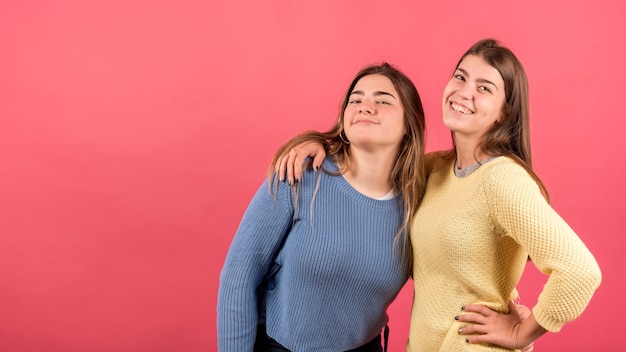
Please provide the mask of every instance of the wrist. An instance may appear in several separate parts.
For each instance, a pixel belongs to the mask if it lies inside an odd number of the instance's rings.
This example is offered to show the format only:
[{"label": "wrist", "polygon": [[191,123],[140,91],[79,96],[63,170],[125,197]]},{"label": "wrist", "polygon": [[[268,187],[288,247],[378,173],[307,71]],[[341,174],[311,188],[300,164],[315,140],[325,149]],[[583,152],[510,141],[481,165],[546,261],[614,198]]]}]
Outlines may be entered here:
[{"label": "wrist", "polygon": [[529,317],[524,320],[517,326],[516,325],[517,331],[517,340],[518,346],[524,347],[531,344],[540,337],[545,334],[548,330],[539,325],[532,313]]}]

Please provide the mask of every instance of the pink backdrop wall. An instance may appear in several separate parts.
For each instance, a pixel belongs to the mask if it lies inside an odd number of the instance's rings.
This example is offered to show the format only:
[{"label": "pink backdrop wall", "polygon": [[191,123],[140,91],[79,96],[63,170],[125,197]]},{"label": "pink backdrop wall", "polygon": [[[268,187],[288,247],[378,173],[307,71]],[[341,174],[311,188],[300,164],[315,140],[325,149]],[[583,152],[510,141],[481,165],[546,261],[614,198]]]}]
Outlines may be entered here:
[{"label": "pink backdrop wall", "polygon": [[[427,110],[428,150],[449,148],[449,135],[440,122],[440,98],[446,80],[461,53],[478,38],[495,36],[513,49],[526,66],[531,86],[533,147],[536,169],[550,189],[554,206],[595,253],[603,271],[603,283],[584,315],[557,334],[548,334],[536,343],[536,351],[617,351],[625,343],[621,319],[626,217],[624,113],[626,45],[626,3],[620,0],[486,1],[381,2],[377,1],[139,1],[0,1],[0,349],[4,351],[216,351],[215,307],[219,272],[231,239],[249,199],[262,180],[275,148],[305,128],[326,129],[336,115],[340,96],[354,73],[365,64],[386,60],[402,68],[415,81]],[[402,351],[407,334],[411,291],[407,286],[391,310],[391,351]],[[523,302],[532,306],[545,278],[530,267],[520,287]]]}]

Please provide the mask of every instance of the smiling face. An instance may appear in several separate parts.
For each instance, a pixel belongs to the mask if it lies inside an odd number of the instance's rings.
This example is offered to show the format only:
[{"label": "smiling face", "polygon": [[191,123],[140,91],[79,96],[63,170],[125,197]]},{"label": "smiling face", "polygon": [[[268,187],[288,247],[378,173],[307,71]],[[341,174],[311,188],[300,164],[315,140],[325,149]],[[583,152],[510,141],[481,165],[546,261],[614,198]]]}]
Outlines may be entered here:
[{"label": "smiling face", "polygon": [[362,77],[356,84],[348,97],[348,103],[345,108],[343,122],[346,135],[354,147],[377,147],[384,146],[398,148],[405,134],[404,119],[404,112],[399,95],[390,79],[380,74],[373,74]]},{"label": "smiling face", "polygon": [[500,119],[502,109],[505,99],[505,91],[504,82],[499,72],[485,61],[482,57],[474,55],[468,55],[461,61],[444,90],[443,99],[443,122],[449,129],[455,132],[455,138],[468,138],[477,144],[484,131]]}]

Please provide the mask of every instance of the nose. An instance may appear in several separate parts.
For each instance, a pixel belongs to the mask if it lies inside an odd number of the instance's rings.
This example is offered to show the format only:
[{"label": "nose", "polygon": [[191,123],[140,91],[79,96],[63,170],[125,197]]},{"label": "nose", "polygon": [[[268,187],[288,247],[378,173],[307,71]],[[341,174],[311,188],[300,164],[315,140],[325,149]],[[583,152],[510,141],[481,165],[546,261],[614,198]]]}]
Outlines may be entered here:
[{"label": "nose", "polygon": [[373,114],[375,111],[375,104],[373,104],[373,102],[368,99],[364,99],[360,105],[359,108],[359,112],[365,114]]},{"label": "nose", "polygon": [[473,98],[473,93],[474,89],[472,86],[472,84],[464,84],[463,86],[459,88],[458,93],[462,98],[470,100]]}]

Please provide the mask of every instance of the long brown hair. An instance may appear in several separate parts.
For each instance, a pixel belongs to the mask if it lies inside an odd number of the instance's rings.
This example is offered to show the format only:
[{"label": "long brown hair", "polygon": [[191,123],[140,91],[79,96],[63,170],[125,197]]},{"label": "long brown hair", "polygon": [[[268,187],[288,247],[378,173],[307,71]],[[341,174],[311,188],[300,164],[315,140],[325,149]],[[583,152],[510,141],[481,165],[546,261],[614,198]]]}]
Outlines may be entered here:
[{"label": "long brown hair", "polygon": [[506,156],[512,158],[528,172],[538,185],[548,202],[549,196],[546,188],[532,168],[532,162],[530,140],[530,118],[528,84],[527,76],[522,64],[511,50],[501,45],[496,39],[483,39],[476,43],[464,53],[458,62],[455,69],[459,66],[463,59],[469,55],[479,56],[498,71],[503,79],[505,87],[505,100],[501,109],[501,118],[484,133],[477,147],[486,154],[493,156]]},{"label": "long brown hair", "polygon": [[406,270],[410,271],[412,266],[412,258],[409,233],[411,221],[425,191],[426,183],[424,160],[425,138],[425,116],[419,93],[410,79],[398,69],[383,61],[382,64],[366,66],[357,73],[344,95],[341,103],[339,116],[331,129],[325,132],[307,131],[295,137],[282,146],[275,155],[269,171],[270,175],[270,182],[276,183],[275,167],[283,155],[289,152],[292,148],[305,142],[315,141],[323,144],[330,156],[334,156],[341,166],[340,172],[345,172],[350,166],[350,155],[349,144],[342,139],[344,117],[344,113],[349,97],[358,81],[365,76],[377,74],[387,77],[392,83],[398,93],[404,112],[405,135],[390,176],[390,183],[395,191],[402,196],[404,214],[402,224],[395,236],[394,241],[401,251],[403,264]]}]

